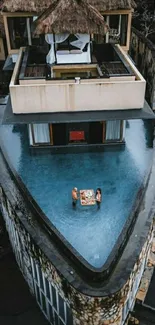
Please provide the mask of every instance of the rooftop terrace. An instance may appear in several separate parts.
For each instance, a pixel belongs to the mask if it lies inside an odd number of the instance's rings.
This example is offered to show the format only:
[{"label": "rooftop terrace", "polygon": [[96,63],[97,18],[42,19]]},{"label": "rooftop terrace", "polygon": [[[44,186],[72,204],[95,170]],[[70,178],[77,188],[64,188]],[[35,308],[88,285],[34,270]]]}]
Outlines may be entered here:
[{"label": "rooftop terrace", "polygon": [[73,57],[83,55],[86,53],[78,54],[70,54],[71,51],[56,51],[62,53],[57,56],[57,64],[50,65],[46,64],[46,53],[43,53],[43,49],[38,47],[26,48],[26,50],[21,48],[19,54],[14,70],[10,84],[10,93],[13,111],[14,114],[27,113],[67,112],[90,111],[117,110],[134,109],[142,109],[144,104],[145,86],[145,81],[128,56],[119,45],[105,44],[94,44],[91,63],[86,63],[74,63]]}]

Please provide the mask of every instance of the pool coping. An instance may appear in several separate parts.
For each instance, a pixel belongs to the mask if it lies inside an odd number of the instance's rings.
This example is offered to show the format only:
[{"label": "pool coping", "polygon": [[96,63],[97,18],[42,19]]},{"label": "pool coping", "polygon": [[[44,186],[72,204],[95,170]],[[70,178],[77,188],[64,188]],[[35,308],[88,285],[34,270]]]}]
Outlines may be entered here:
[{"label": "pool coping", "polygon": [[1,139],[1,146],[4,157],[7,163],[13,177],[29,208],[36,217],[39,223],[45,230],[51,238],[57,245],[59,250],[65,254],[69,258],[88,281],[97,282],[101,280],[107,280],[110,275],[113,271],[117,263],[120,258],[132,231],[137,218],[142,200],[147,186],[150,178],[151,165],[148,172],[145,177],[142,185],[139,189],[135,200],[133,205],[132,212],[126,221],[124,226],[111,252],[103,266],[99,268],[94,267],[87,262],[65,238],[51,222],[43,212],[30,193],[22,181],[20,177],[15,169],[12,164],[5,150],[5,146]]}]

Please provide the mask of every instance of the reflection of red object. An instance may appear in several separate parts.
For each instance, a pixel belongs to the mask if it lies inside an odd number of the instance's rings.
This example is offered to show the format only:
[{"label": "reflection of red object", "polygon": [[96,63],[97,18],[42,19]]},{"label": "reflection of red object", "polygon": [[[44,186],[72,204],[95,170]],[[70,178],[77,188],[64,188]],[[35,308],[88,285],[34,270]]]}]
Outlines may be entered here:
[{"label": "reflection of red object", "polygon": [[84,131],[70,131],[69,138],[70,141],[76,141],[85,140],[85,136]]}]

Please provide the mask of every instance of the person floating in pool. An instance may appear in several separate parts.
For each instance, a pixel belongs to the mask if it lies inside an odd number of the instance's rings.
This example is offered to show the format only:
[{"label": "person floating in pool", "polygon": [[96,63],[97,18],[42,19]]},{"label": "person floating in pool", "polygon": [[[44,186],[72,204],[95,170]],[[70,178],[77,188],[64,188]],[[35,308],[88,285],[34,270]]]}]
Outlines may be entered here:
[{"label": "person floating in pool", "polygon": [[72,203],[73,207],[76,207],[77,202],[78,198],[78,190],[75,186],[72,190]]},{"label": "person floating in pool", "polygon": [[96,202],[99,209],[100,207],[100,206],[102,198],[101,189],[99,188],[97,188],[95,196]]}]

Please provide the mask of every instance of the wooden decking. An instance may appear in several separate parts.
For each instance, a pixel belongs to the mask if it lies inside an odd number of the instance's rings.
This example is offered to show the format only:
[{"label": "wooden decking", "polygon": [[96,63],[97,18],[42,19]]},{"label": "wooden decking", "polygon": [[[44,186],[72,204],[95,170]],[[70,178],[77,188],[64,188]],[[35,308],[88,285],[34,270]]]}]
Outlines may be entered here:
[{"label": "wooden decking", "polygon": [[129,74],[127,70],[123,64],[123,63],[118,61],[115,61],[111,62],[103,62],[102,66],[101,64],[101,69],[103,73],[105,69],[108,71],[109,75],[121,75],[119,76],[126,74],[124,75],[129,75]]},{"label": "wooden decking", "polygon": [[37,65],[33,66],[28,66],[26,67],[25,76],[27,78],[34,78],[45,77],[45,65],[40,65],[36,66]]}]

